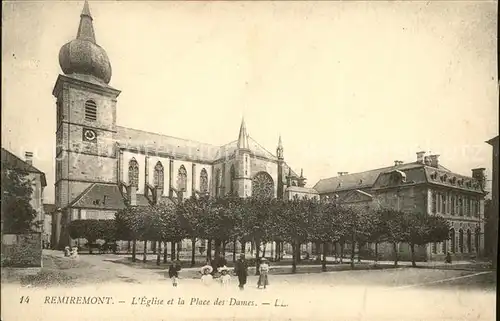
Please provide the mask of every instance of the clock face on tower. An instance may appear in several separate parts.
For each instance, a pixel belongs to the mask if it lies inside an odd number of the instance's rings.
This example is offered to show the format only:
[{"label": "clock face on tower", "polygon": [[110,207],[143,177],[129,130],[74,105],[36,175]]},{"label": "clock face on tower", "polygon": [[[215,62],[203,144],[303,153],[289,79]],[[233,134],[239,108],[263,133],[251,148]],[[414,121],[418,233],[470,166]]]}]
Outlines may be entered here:
[{"label": "clock face on tower", "polygon": [[91,129],[84,128],[83,131],[83,140],[85,141],[92,142],[96,142],[97,135],[95,131]]}]

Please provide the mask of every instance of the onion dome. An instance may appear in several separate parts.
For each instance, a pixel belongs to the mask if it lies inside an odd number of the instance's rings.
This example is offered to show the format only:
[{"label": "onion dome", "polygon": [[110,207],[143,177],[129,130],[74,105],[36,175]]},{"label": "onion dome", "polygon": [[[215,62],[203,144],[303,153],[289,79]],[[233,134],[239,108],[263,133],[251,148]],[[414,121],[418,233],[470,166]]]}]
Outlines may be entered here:
[{"label": "onion dome", "polygon": [[59,63],[63,72],[67,75],[74,74],[80,74],[93,76],[105,83],[108,84],[111,78],[112,73],[110,61],[105,50],[96,43],[94,30],[88,2],[86,0],[80,17],[81,17],[76,39],[69,42],[62,46],[59,53]]}]

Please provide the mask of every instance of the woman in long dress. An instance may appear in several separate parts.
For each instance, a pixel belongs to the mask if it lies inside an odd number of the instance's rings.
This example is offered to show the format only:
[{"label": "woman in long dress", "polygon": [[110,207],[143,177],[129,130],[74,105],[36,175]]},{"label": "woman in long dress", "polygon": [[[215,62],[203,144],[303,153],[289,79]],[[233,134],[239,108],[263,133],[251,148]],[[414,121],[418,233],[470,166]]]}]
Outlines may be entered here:
[{"label": "woman in long dress", "polygon": [[260,274],[258,282],[258,287],[259,289],[262,285],[266,290],[266,286],[269,285],[268,276],[269,268],[269,264],[267,263],[267,259],[263,258],[262,257],[260,266],[259,268]]}]

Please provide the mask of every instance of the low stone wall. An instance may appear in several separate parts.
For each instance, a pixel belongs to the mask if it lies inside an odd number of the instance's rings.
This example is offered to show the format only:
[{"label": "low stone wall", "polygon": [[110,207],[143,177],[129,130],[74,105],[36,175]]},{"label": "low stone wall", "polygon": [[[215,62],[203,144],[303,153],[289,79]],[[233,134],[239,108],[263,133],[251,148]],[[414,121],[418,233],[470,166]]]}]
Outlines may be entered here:
[{"label": "low stone wall", "polygon": [[42,237],[41,233],[35,233],[23,234],[2,234],[1,255],[1,263],[2,267],[10,267],[31,268],[42,267]]}]

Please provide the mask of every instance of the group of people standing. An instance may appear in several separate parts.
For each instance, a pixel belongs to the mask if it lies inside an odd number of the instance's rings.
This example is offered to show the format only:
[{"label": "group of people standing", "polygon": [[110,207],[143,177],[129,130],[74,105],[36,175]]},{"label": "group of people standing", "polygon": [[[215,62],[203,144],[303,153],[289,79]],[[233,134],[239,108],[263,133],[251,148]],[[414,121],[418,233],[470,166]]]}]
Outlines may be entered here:
[{"label": "group of people standing", "polygon": [[[215,271],[219,272],[221,274],[217,278],[221,285],[225,288],[231,284],[231,270],[226,266],[226,262],[221,266],[217,267],[217,264],[211,265],[207,263],[200,271],[202,275],[201,280],[203,285],[208,286],[213,283]],[[248,272],[248,265],[244,254],[241,254],[235,264],[233,273],[238,277],[239,289],[243,290],[247,282]],[[266,258],[261,258],[261,263],[259,268],[260,274],[257,286],[258,288],[263,287],[264,289],[269,285],[268,274],[270,268]],[[169,269],[169,276],[172,281],[174,287],[176,287],[178,283],[179,272],[181,269],[179,261],[171,265]]]}]

